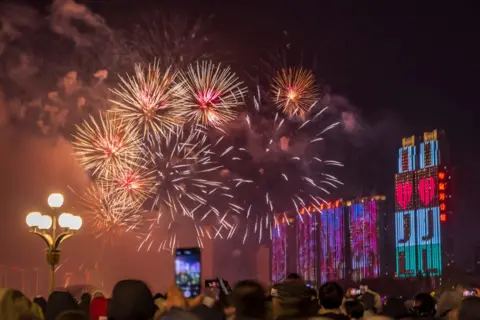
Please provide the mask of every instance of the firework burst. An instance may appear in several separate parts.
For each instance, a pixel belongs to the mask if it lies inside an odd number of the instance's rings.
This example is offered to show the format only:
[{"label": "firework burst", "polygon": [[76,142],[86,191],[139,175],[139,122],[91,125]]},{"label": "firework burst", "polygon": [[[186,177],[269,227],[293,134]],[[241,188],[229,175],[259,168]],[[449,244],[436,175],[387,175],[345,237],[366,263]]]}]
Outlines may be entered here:
[{"label": "firework burst", "polygon": [[[243,209],[235,204],[229,188],[224,185],[220,178],[222,166],[216,162],[207,137],[201,127],[196,127],[195,130],[189,131],[179,130],[168,139],[160,140],[154,148],[148,148],[145,152],[146,158],[150,160],[148,166],[156,175],[156,194],[153,198],[152,212],[153,216],[149,220],[150,226],[146,236],[139,247],[150,249],[153,245],[160,250],[169,250],[179,245],[180,238],[180,224],[183,228],[190,225],[189,234],[196,234],[199,246],[203,237],[210,236],[214,238],[230,237],[236,228],[229,220],[229,213],[234,212],[239,212]],[[211,231],[205,230],[204,223],[213,226]]]},{"label": "firework burst", "polygon": [[90,116],[90,121],[85,121],[79,126],[77,126],[77,132],[72,143],[75,154],[79,162],[87,171],[91,171],[93,176],[109,177],[119,172],[126,171],[131,167],[136,165],[140,155],[140,145],[141,141],[137,129],[133,123],[126,123],[113,112],[108,112],[105,114],[101,114],[98,121],[94,117]]},{"label": "firework burst", "polygon": [[90,186],[80,198],[79,205],[80,209],[84,212],[87,224],[91,226],[91,229],[96,238],[104,238],[113,241],[115,237],[121,236],[127,232],[134,232],[138,230],[142,221],[141,209],[138,203],[130,201],[125,201],[114,192],[107,186],[101,183],[95,183]]},{"label": "firework burst", "polygon": [[310,110],[316,103],[319,97],[319,93],[313,73],[309,70],[293,67],[295,68],[285,68],[278,71],[273,79],[272,88],[272,94],[275,100],[278,109],[291,118],[296,117],[303,119],[305,119]]},{"label": "firework burst", "polygon": [[[245,209],[246,227],[243,237],[244,243],[251,234],[258,234],[258,241],[271,236],[275,218],[279,215],[296,212],[309,206],[319,206],[327,201],[331,190],[343,184],[329,171],[330,167],[342,167],[343,163],[323,158],[325,151],[322,142],[328,132],[338,126],[338,122],[324,124],[323,117],[326,113],[328,106],[318,110],[312,109],[310,118],[303,122],[297,121],[278,113],[269,121],[255,115],[246,119],[250,130],[248,143],[243,147],[229,147],[232,159],[241,159],[242,166],[234,165],[235,176],[232,180],[238,192],[238,198],[242,198]],[[263,105],[260,95],[254,99],[258,111]]]},{"label": "firework burst", "polygon": [[110,101],[115,104],[114,109],[121,118],[138,126],[143,132],[143,136],[149,139],[158,139],[161,135],[164,139],[177,127],[182,124],[182,116],[184,113],[182,110],[182,105],[176,97],[181,96],[179,90],[182,88],[181,83],[174,82],[177,76],[177,72],[171,72],[170,66],[165,72],[162,72],[158,60],[153,63],[148,65],[146,69],[139,64],[135,65],[135,73],[132,77],[128,74],[126,78],[120,77],[120,83],[119,88],[113,90],[119,99]]},{"label": "firework burst", "polygon": [[116,194],[115,197],[122,198],[125,203],[131,202],[132,204],[139,203],[141,204],[155,193],[155,186],[156,182],[154,173],[141,164],[116,172],[111,178],[103,180],[106,186]]},{"label": "firework burst", "polygon": [[189,66],[186,72],[182,73],[180,77],[186,93],[182,97],[182,102],[187,110],[185,115],[188,121],[192,123],[205,125],[211,127],[219,127],[235,119],[238,114],[238,109],[244,102],[243,98],[246,92],[246,88],[242,87],[242,83],[229,67],[224,68],[219,64],[217,65],[211,62],[203,61]]}]

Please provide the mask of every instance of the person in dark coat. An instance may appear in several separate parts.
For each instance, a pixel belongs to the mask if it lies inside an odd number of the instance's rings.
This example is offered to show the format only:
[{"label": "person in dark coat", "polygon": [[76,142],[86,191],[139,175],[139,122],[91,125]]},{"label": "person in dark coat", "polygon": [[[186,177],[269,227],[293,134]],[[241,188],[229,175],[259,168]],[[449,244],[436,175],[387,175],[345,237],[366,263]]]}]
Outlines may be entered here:
[{"label": "person in dark coat", "polygon": [[46,307],[47,303],[46,299],[42,296],[38,296],[33,299],[33,302],[40,307],[44,315],[45,315],[46,311]]},{"label": "person in dark coat", "polygon": [[69,292],[55,291],[50,294],[47,303],[45,316],[45,320],[55,320],[62,313],[66,311],[74,310],[80,310],[75,300]]},{"label": "person in dark coat", "polygon": [[155,314],[157,308],[154,302],[152,292],[144,282],[137,280],[122,280],[116,284],[113,290],[111,301],[109,302],[108,319],[111,320],[151,320]]},{"label": "person in dark coat", "polygon": [[81,295],[79,306],[80,310],[82,310],[87,316],[89,313],[89,308],[91,300],[91,296],[90,293],[86,292]]}]

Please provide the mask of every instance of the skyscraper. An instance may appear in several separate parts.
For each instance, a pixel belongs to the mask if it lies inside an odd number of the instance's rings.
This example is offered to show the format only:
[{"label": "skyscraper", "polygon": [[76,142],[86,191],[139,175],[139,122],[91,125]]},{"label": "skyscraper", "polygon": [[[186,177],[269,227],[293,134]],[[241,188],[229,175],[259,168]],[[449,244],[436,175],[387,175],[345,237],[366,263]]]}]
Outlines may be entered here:
[{"label": "skyscraper", "polygon": [[[443,253],[442,248],[442,224],[446,222],[451,210],[447,210],[448,202],[450,197],[449,190],[449,181],[451,177],[440,153],[440,144],[437,130],[430,132],[425,132],[418,145],[414,136],[403,139],[402,146],[399,150],[398,172],[395,176],[395,186],[396,200],[395,209],[397,273],[397,277],[406,277],[420,275],[440,276],[442,272]],[[419,151],[417,157],[417,146]]]}]

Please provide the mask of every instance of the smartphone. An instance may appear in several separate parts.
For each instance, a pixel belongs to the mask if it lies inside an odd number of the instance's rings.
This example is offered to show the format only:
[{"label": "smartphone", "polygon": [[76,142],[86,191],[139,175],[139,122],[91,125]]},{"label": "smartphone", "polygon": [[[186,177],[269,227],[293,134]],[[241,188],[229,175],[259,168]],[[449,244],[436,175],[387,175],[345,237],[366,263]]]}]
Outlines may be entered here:
[{"label": "smartphone", "polygon": [[464,290],[463,292],[463,296],[466,297],[475,296],[475,291],[473,290]]},{"label": "smartphone", "polygon": [[204,283],[205,288],[218,288],[220,287],[219,280],[217,279],[206,279]]},{"label": "smartphone", "polygon": [[176,285],[183,291],[185,298],[192,298],[198,296],[201,291],[201,250],[198,248],[182,248],[176,249],[175,256],[175,277]]},{"label": "smartphone", "polygon": [[351,289],[350,291],[350,295],[353,296],[357,296],[361,294],[361,290],[359,289]]},{"label": "smartphone", "polygon": [[219,286],[224,295],[229,295],[232,291],[232,290],[228,282],[229,281],[224,280],[223,278],[219,278],[218,281]]}]

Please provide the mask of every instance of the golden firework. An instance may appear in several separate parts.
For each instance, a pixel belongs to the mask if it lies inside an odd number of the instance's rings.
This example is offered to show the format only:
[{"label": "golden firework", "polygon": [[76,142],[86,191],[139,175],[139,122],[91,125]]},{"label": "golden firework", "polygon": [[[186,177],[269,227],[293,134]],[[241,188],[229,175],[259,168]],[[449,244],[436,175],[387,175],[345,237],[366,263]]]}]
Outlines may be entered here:
[{"label": "golden firework", "polygon": [[311,71],[306,69],[293,67],[295,68],[287,68],[279,70],[273,80],[272,87],[272,93],[278,108],[285,114],[291,117],[298,117],[304,120],[310,110],[316,103],[319,97],[319,91],[316,85],[315,77]]}]

